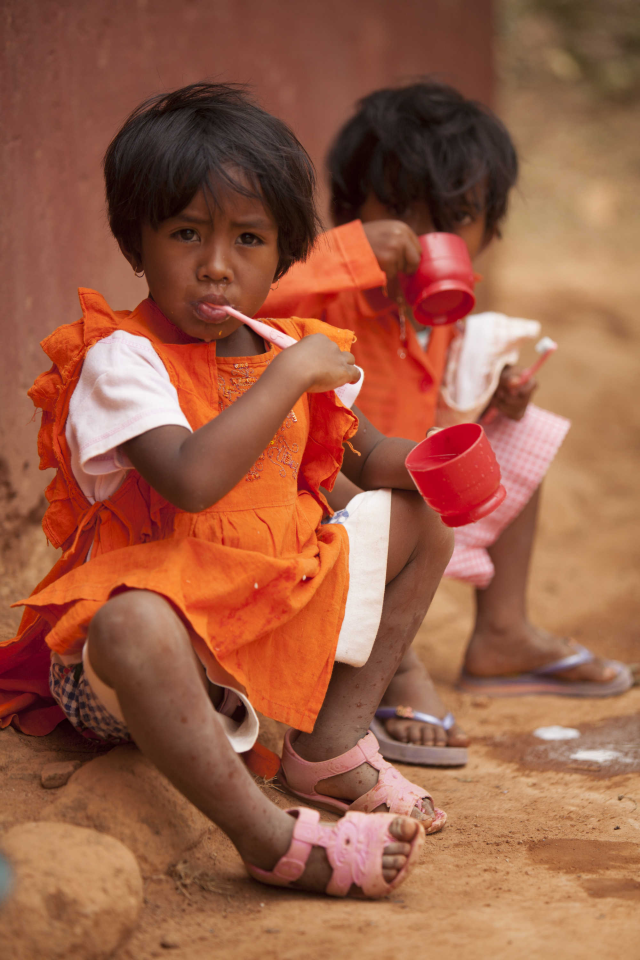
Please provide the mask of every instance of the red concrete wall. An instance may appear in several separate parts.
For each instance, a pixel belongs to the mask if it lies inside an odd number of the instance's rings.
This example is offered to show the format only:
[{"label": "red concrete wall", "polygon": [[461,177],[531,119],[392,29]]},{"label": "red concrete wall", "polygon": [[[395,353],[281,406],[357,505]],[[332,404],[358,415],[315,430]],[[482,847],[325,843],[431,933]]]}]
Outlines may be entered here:
[{"label": "red concrete wall", "polygon": [[100,163],[106,145],[128,112],[145,96],[207,77],[252,83],[263,105],[290,123],[319,166],[334,130],[349,114],[355,100],[372,89],[431,71],[485,102],[492,97],[491,0],[125,0],[3,0],[0,27],[4,57],[0,69],[2,175],[0,179],[0,288],[2,292],[0,371],[1,434],[0,475],[13,490],[13,509],[23,513],[33,507],[43,486],[35,454],[36,424],[30,424],[33,408],[24,393],[45,364],[38,341],[58,325],[76,319],[79,313],[75,289],[80,285],[98,288],[116,308],[133,306],[147,294],[142,280],[135,280],[109,234],[104,213]]}]

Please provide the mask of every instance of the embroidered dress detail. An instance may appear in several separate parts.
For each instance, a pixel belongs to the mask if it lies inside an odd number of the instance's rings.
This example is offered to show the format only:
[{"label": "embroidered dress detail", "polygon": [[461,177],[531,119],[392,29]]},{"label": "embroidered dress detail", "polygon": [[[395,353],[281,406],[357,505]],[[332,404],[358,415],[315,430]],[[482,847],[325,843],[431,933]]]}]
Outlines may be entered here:
[{"label": "embroidered dress detail", "polygon": [[[286,431],[299,421],[292,409],[265,451],[261,454],[245,476],[246,481],[255,481],[261,477],[266,459],[279,466],[279,477],[286,478],[288,467],[292,472],[292,476],[297,479],[300,463],[295,457],[299,455],[299,444],[287,440]],[[245,363],[234,363],[233,368],[236,373],[227,378],[223,375],[218,375],[219,395],[219,408],[220,412],[228,407],[246,392],[258,379]],[[267,360],[267,367],[271,361]]]}]

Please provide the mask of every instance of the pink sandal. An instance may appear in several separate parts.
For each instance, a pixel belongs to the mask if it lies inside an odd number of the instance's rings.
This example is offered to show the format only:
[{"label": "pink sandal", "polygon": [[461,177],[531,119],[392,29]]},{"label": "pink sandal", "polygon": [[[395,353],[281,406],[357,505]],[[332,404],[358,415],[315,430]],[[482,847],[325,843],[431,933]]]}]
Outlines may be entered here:
[{"label": "pink sandal", "polygon": [[[380,755],[377,738],[370,732],[350,750],[338,757],[322,762],[307,762],[296,753],[291,743],[291,736],[294,731],[290,730],[285,735],[281,766],[278,777],[285,787],[295,796],[315,806],[334,812],[362,811],[369,814],[382,804],[387,806],[390,814],[411,816],[414,806],[425,813],[423,799],[433,800],[431,795],[421,787],[409,781]],[[351,771],[366,762],[380,772],[378,781],[374,787],[351,804],[316,792],[318,782],[329,777]],[[432,821],[420,821],[427,834],[438,833],[444,826],[448,817],[444,811],[435,808]]]},{"label": "pink sandal", "polygon": [[324,893],[333,896],[346,896],[355,883],[368,898],[380,898],[387,895],[404,882],[415,865],[424,841],[424,833],[420,825],[410,845],[410,851],[406,864],[391,883],[387,883],[382,872],[382,859],[384,847],[388,844],[400,842],[389,832],[389,825],[396,817],[389,814],[372,816],[362,813],[348,813],[337,823],[320,823],[318,811],[302,808],[291,808],[285,812],[297,818],[289,849],[270,872],[244,862],[248,873],[255,879],[266,884],[288,887],[303,875],[311,851],[314,846],[324,847],[333,873]]}]

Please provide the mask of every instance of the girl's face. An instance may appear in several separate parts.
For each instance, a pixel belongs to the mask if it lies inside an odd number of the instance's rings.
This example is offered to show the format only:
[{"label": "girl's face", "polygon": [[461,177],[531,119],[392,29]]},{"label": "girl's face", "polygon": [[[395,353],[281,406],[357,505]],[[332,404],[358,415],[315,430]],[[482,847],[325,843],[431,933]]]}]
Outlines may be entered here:
[{"label": "girl's face", "polygon": [[[429,209],[425,201],[417,201],[401,216],[389,209],[370,193],[365,202],[360,212],[360,218],[363,223],[384,219],[399,220],[403,222],[413,230],[418,236],[428,233],[435,232]],[[482,213],[475,217],[469,215],[462,220],[450,231],[463,239],[467,246],[472,262],[488,244],[492,238],[486,236],[486,215]]]},{"label": "girl's face", "polygon": [[162,222],[156,230],[144,224],[141,233],[141,261],[124,253],[135,268],[144,270],[151,296],[164,315],[177,327],[190,337],[207,342],[222,340],[231,337],[234,342],[253,339],[248,328],[222,311],[220,305],[229,305],[252,317],[266,299],[278,265],[278,228],[273,218],[261,201],[232,191],[221,192],[216,206],[202,188],[178,215]]}]

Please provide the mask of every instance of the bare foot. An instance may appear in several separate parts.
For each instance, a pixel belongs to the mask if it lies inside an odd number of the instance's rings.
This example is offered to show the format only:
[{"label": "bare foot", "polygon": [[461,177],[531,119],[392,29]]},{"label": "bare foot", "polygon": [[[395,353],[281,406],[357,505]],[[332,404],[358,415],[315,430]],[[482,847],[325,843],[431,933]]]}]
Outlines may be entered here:
[{"label": "bare foot", "polygon": [[[395,675],[391,681],[382,699],[381,706],[402,706],[443,719],[448,711],[439,696],[423,663],[414,651],[410,648],[405,655]],[[394,717],[383,721],[388,735],[399,741],[420,745],[444,747],[467,747],[470,739],[456,723],[446,732],[442,727],[412,719],[405,719]]]},{"label": "bare foot", "polygon": [[[468,645],[464,665],[465,672],[476,677],[499,677],[528,672],[576,653],[575,641],[559,637],[525,622],[508,628],[476,627]],[[608,665],[599,657],[589,662],[554,674],[554,679],[600,683],[608,682],[616,676],[616,669]]]},{"label": "bare foot", "polygon": [[[392,883],[406,864],[411,850],[410,845],[414,838],[419,827],[414,819],[398,816],[390,823],[389,830],[396,842],[387,844],[384,848],[382,858],[382,872],[386,883]],[[289,849],[295,823],[294,817],[286,816],[286,822],[279,817],[282,812],[278,810],[278,823],[272,825],[271,833],[272,841],[261,852],[254,851],[248,856],[240,849],[241,856],[254,865],[266,870],[272,870],[278,861]],[[291,885],[296,888],[313,892],[324,892],[332,875],[332,868],[327,858],[325,848],[316,845],[310,853],[305,870],[300,879]]]}]

